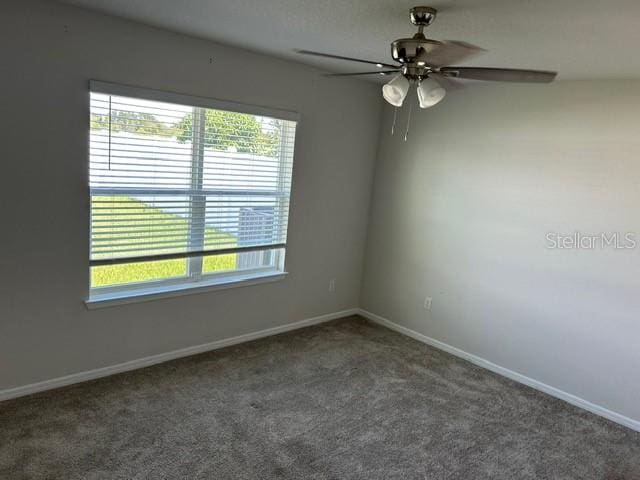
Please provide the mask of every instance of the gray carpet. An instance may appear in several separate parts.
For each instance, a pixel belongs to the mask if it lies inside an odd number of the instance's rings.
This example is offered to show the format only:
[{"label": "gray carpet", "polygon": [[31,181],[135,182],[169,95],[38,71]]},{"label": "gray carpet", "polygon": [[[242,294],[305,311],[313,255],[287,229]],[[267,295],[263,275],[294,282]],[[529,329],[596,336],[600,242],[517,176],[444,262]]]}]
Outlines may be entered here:
[{"label": "gray carpet", "polygon": [[605,480],[640,479],[640,438],[639,434],[354,316],[343,320],[17,400],[0,403],[0,479],[408,479],[592,479]]}]

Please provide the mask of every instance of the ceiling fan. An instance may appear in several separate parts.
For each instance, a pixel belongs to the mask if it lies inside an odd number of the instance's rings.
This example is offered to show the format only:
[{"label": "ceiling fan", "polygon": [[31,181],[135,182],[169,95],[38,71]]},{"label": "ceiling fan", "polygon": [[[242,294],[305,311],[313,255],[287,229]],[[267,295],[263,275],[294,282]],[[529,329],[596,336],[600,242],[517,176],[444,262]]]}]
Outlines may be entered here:
[{"label": "ceiling fan", "polygon": [[297,50],[297,53],[375,65],[379,70],[365,72],[329,74],[327,76],[354,76],[376,74],[387,75],[397,73],[395,77],[382,88],[385,100],[396,107],[402,106],[412,83],[417,84],[417,92],[420,108],[429,108],[444,99],[446,88],[456,88],[455,79],[536,83],[549,83],[555,79],[557,72],[536,70],[450,66],[485,50],[468,43],[459,41],[439,41],[427,38],[422,31],[436,19],[437,9],[419,5],[410,10],[410,19],[412,24],[418,26],[418,32],[412,38],[402,38],[391,42],[391,54],[396,64],[372,61],[306,50]]}]

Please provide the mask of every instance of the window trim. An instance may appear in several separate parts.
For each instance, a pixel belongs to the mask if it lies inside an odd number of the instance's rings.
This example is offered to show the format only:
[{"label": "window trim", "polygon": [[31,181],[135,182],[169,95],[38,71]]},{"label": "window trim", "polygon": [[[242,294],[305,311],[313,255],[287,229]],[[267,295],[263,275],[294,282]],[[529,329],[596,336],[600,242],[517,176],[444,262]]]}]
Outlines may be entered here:
[{"label": "window trim", "polygon": [[109,95],[131,97],[147,100],[181,104],[205,108],[231,111],[241,113],[272,117],[277,119],[293,121],[300,123],[300,114],[296,112],[270,107],[253,105],[211,98],[182,94],[143,87],[137,87],[126,85],[95,80],[89,80],[89,91]]},{"label": "window trim", "polygon": [[[236,274],[236,276],[223,279],[218,275],[208,281],[193,282],[183,284],[157,285],[151,288],[141,288],[109,293],[101,293],[93,296],[84,302],[87,309],[91,310],[156,300],[203,293],[275,282],[283,280],[290,274],[286,271],[273,271],[256,275],[253,269],[250,274],[242,275]],[[157,281],[161,283],[166,281]]]},{"label": "window trim", "polygon": [[[197,276],[190,271],[198,263],[202,265],[204,256],[192,255],[185,255],[185,259],[187,270],[185,275],[170,278],[101,287],[89,288],[89,295],[85,302],[86,307],[91,309],[138,302],[161,298],[165,298],[222,289],[245,286],[281,280],[286,277],[285,258],[283,250],[287,246],[275,245],[271,250],[275,256],[274,265],[246,270],[223,272],[218,273],[201,271]],[[193,106],[196,109],[216,109],[269,117],[299,123],[301,114],[292,111],[228,101],[131,86],[94,80],[89,80],[89,92],[94,93]],[[290,199],[290,191],[286,198]]]}]

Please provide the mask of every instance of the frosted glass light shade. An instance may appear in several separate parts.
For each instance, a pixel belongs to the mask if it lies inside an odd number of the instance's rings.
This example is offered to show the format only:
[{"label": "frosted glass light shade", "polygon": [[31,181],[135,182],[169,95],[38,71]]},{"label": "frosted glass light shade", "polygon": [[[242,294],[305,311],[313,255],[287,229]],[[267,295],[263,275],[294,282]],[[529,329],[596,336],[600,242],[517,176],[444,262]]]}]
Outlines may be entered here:
[{"label": "frosted glass light shade", "polygon": [[434,80],[430,78],[425,78],[418,84],[417,91],[420,108],[428,108],[437,104],[446,96],[446,90]]},{"label": "frosted glass light shade", "polygon": [[383,95],[384,99],[392,105],[398,107],[402,106],[403,102],[406,97],[409,90],[410,84],[407,78],[403,74],[399,74],[388,83],[382,87]]}]

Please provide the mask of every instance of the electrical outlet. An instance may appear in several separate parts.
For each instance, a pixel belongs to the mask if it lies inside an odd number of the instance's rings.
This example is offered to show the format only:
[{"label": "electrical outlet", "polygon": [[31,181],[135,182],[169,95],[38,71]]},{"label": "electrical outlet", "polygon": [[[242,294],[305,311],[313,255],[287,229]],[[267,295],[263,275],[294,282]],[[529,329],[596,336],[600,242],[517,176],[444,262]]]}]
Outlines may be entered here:
[{"label": "electrical outlet", "polygon": [[336,283],[335,279],[330,279],[329,281],[328,288],[329,292],[335,292],[336,288],[335,281]]},{"label": "electrical outlet", "polygon": [[424,304],[424,309],[429,310],[431,310],[432,302],[432,298],[430,297],[425,297]]}]

